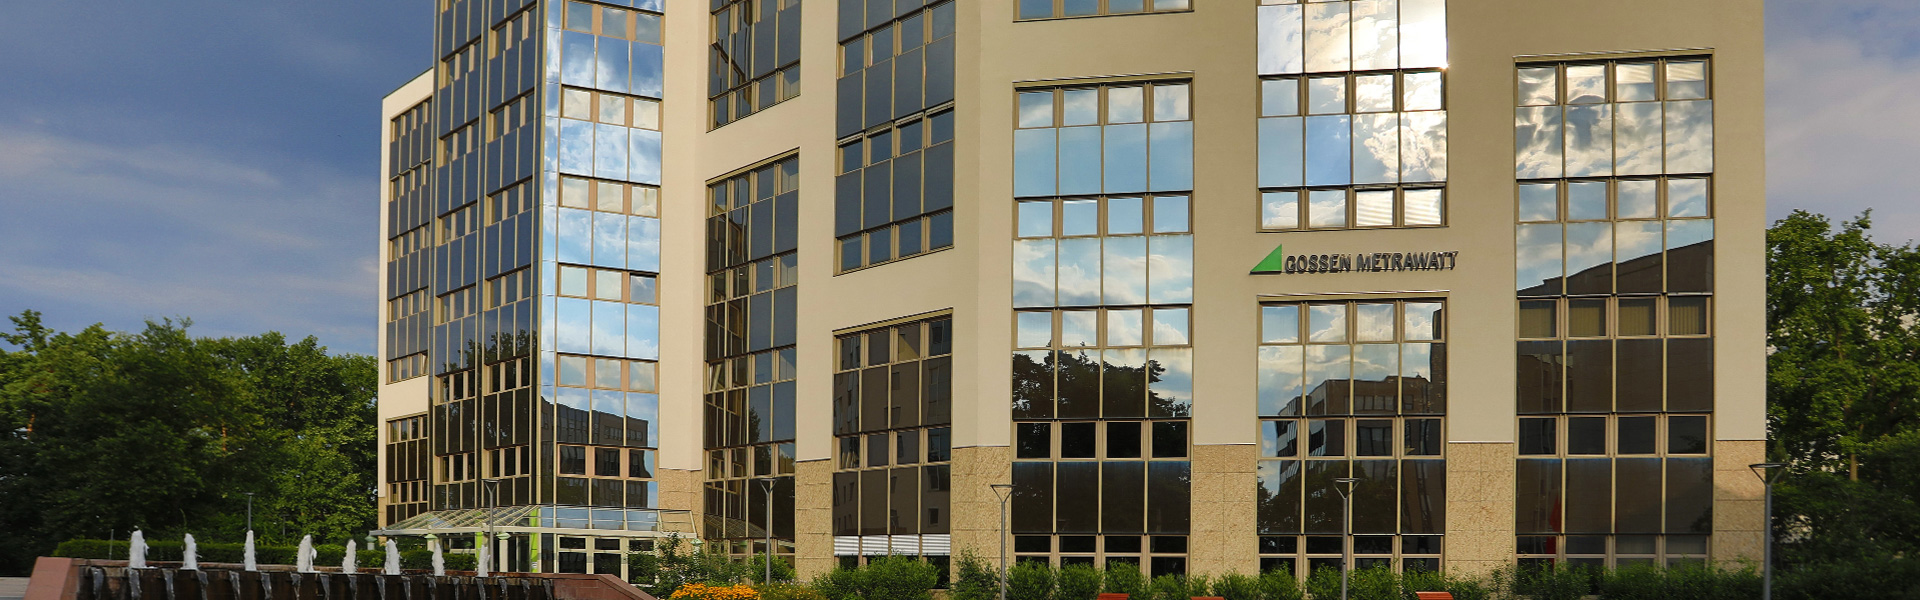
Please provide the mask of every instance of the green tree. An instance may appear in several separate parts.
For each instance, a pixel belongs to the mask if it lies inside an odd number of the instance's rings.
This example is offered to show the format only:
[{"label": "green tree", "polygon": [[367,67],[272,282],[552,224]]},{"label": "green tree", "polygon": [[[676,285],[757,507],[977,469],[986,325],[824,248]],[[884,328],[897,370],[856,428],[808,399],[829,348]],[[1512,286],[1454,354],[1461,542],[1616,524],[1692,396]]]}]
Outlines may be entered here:
[{"label": "green tree", "polygon": [[331,355],[312,338],[289,344],[280,334],[218,339],[190,336],[190,321],[155,320],[136,333],[113,333],[98,324],[72,334],[51,331],[33,311],[11,317],[13,332],[0,334],[0,487],[0,573],[23,573],[36,555],[46,554],[64,538],[125,538],[130,530],[142,527],[155,542],[192,532],[205,544],[243,538],[247,492],[255,493],[256,525],[264,543],[291,543],[305,533],[332,544],[362,535],[373,526],[376,366],[368,356]]}]

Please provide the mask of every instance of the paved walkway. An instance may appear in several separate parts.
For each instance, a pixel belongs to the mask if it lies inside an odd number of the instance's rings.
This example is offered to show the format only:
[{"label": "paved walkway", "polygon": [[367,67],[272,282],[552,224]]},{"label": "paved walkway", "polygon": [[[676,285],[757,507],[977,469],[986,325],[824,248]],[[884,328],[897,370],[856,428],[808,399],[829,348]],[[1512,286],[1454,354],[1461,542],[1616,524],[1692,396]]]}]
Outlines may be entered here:
[{"label": "paved walkway", "polygon": [[0,600],[19,600],[25,597],[29,579],[22,577],[0,577]]}]

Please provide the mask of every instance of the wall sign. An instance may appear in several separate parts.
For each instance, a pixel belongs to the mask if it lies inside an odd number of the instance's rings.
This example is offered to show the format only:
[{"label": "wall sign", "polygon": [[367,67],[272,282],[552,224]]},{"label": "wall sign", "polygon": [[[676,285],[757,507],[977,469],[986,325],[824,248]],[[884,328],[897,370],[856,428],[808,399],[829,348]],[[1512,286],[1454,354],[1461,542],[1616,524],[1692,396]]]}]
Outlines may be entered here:
[{"label": "wall sign", "polygon": [[1286,255],[1281,245],[1277,247],[1253,268],[1250,274],[1290,274],[1313,273],[1377,272],[1430,271],[1454,270],[1459,251],[1398,252]]}]

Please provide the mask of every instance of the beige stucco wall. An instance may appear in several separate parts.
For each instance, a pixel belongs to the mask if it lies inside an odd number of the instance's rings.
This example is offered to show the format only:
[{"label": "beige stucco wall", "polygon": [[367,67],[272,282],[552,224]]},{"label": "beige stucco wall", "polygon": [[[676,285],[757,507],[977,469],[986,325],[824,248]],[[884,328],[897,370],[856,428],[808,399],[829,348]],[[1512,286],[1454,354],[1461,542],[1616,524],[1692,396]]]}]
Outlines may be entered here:
[{"label": "beige stucco wall", "polygon": [[426,412],[430,402],[430,377],[420,377],[390,384],[387,375],[387,299],[388,295],[386,270],[390,255],[387,233],[389,229],[387,204],[391,199],[390,144],[393,140],[392,120],[418,104],[431,98],[433,73],[430,69],[383,97],[381,104],[380,163],[381,167],[378,198],[379,229],[377,233],[378,258],[381,269],[377,282],[378,295],[374,298],[376,318],[376,344],[374,354],[377,367],[377,416],[376,441],[382,460],[376,460],[375,490],[378,500],[376,519],[380,527],[387,526],[387,506],[386,463],[384,456],[388,441],[387,420]]},{"label": "beige stucco wall", "polygon": [[1447,445],[1447,513],[1444,568],[1455,573],[1483,574],[1513,562],[1515,546],[1515,478],[1514,473],[1515,445],[1511,443],[1455,443]]}]

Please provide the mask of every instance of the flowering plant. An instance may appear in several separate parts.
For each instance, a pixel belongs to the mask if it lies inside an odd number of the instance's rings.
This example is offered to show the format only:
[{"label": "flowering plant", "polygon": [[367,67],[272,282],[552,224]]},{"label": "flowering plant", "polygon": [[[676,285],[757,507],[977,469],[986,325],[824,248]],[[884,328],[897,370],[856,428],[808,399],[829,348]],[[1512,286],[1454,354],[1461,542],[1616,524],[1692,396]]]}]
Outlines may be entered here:
[{"label": "flowering plant", "polygon": [[669,596],[669,600],[759,600],[759,593],[747,585],[717,585],[698,583],[691,583],[681,586]]}]

